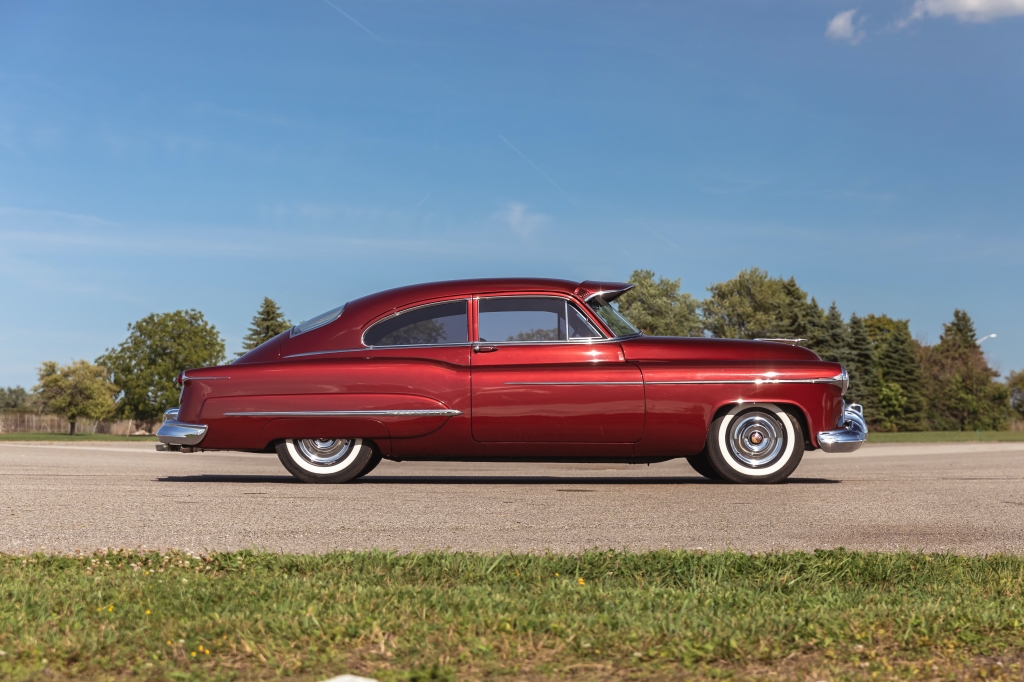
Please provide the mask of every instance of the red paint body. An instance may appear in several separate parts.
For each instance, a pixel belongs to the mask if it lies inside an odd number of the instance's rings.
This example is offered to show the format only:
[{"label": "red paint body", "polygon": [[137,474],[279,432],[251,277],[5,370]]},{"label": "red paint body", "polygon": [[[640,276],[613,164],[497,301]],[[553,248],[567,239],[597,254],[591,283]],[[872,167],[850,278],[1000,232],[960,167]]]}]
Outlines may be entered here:
[{"label": "red paint body", "polygon": [[[710,424],[720,410],[738,402],[771,402],[787,407],[801,420],[808,448],[817,447],[816,433],[835,428],[842,411],[841,389],[832,383],[797,383],[834,377],[842,371],[839,364],[824,362],[808,349],[778,343],[697,338],[630,337],[617,339],[584,302],[601,284],[537,279],[497,279],[431,283],[382,292],[350,302],[337,320],[292,338],[288,331],[228,365],[187,371],[178,420],[210,427],[199,448],[266,451],[283,438],[356,437],[374,440],[385,457],[401,460],[514,460],[650,462],[698,454],[704,447]],[[476,353],[477,298],[509,295],[549,296],[572,301],[608,339],[594,341],[486,344],[494,351]],[[443,346],[365,347],[361,335],[376,322],[413,307],[459,299],[469,301],[469,343]],[[367,411],[379,410],[458,410],[458,416],[230,416],[225,413],[252,412]]]}]

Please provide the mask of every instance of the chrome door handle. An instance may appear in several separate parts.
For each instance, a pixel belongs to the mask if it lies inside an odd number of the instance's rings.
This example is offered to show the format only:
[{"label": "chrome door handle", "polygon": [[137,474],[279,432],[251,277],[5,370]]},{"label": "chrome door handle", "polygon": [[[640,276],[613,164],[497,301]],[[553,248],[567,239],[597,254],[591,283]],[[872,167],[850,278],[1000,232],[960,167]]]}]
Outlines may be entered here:
[{"label": "chrome door handle", "polygon": [[472,350],[476,353],[485,353],[494,352],[498,350],[498,346],[487,346],[475,345]]}]

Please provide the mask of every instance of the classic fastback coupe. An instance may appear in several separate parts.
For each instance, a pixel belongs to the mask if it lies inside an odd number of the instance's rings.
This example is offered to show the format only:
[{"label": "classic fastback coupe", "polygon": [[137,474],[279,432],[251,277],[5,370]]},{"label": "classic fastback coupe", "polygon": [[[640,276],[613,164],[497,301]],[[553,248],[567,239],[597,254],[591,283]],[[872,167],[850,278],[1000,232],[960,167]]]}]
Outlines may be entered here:
[{"label": "classic fastback coupe", "polygon": [[622,283],[536,279],[478,279],[414,285],[365,296],[298,325],[225,366],[186,370],[177,378],[182,387],[180,408],[169,410],[157,435],[164,446],[185,451],[223,449],[277,453],[289,473],[306,482],[345,482],[366,474],[384,458],[395,460],[654,463],[684,456],[702,476],[739,483],[771,483],[785,480],[797,467],[805,450],[852,452],[867,438],[861,406],[844,404],[848,375],[840,364],[825,362],[809,350],[784,341],[649,337],[635,329],[611,303],[632,287]]}]

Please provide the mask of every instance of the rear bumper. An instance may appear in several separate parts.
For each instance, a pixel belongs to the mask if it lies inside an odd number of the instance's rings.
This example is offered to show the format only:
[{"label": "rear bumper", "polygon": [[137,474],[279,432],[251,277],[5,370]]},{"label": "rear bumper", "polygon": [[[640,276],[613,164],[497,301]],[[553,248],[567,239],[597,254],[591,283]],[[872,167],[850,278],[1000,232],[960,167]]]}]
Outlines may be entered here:
[{"label": "rear bumper", "polygon": [[208,430],[207,425],[183,423],[177,420],[178,409],[170,409],[165,412],[165,420],[157,432],[157,437],[160,442],[167,445],[186,446],[194,446],[201,442]]},{"label": "rear bumper", "polygon": [[868,428],[863,417],[863,407],[858,404],[852,404],[844,408],[840,423],[840,428],[835,430],[819,432],[817,436],[819,446],[825,453],[846,453],[856,451],[867,440]]}]

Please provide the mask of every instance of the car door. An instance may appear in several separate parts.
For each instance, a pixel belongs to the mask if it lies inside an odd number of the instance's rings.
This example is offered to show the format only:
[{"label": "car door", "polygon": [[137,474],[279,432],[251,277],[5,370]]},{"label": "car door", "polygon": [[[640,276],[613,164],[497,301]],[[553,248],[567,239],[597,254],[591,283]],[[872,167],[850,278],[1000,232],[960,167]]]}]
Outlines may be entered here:
[{"label": "car door", "polygon": [[641,438],[644,421],[644,390],[641,373],[635,365],[626,363],[618,342],[605,337],[583,311],[565,298],[550,296],[481,297],[477,301],[476,338],[471,362],[472,432],[475,440],[486,443],[583,443],[632,444]]}]

